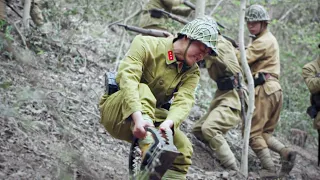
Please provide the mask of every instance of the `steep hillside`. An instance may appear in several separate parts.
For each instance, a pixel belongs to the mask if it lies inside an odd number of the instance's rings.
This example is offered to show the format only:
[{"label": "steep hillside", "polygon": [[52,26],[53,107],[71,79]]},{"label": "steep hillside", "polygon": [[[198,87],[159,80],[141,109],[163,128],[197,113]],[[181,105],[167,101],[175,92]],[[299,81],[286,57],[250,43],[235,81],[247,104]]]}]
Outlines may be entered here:
[{"label": "steep hillside", "polygon": [[[0,58],[0,179],[14,180],[19,179],[111,179],[128,179],[128,156],[130,144],[116,140],[109,135],[99,123],[99,113],[97,105],[104,90],[104,80],[103,76],[106,71],[114,70],[118,53],[122,56],[128,48],[134,35],[121,36],[121,29],[113,26],[113,29],[107,28],[108,23],[98,20],[101,12],[93,12],[90,16],[82,9],[71,1],[61,1],[57,2],[45,1],[44,5],[47,22],[42,28],[33,28],[29,31],[23,30],[19,17],[8,8],[10,23],[15,25],[10,33],[13,39],[14,56],[7,52],[1,52]],[[239,172],[225,171],[218,163],[215,155],[208,146],[197,140],[190,133],[193,122],[201,117],[204,113],[215,88],[214,82],[208,78],[206,70],[201,71],[201,82],[197,92],[197,102],[188,118],[181,127],[191,140],[194,148],[193,163],[188,174],[188,179],[244,179]],[[317,143],[313,136],[309,136],[305,148],[291,145],[284,134],[277,133],[277,137],[284,141],[286,145],[292,146],[298,153],[296,166],[285,179],[320,179],[320,169],[317,165]],[[240,126],[227,134],[228,141],[238,160],[240,160],[242,146]],[[259,179],[259,162],[250,149],[249,160],[250,179]],[[280,169],[279,155],[273,154],[274,160]],[[22,36],[26,38],[27,46],[21,41]],[[19,9],[20,5],[14,0],[14,7]],[[119,12],[121,8],[115,8],[115,13]],[[108,6],[104,3],[100,10]],[[79,1],[82,6],[85,2]],[[95,11],[93,7],[89,11]],[[61,8],[61,12],[56,10]]]}]

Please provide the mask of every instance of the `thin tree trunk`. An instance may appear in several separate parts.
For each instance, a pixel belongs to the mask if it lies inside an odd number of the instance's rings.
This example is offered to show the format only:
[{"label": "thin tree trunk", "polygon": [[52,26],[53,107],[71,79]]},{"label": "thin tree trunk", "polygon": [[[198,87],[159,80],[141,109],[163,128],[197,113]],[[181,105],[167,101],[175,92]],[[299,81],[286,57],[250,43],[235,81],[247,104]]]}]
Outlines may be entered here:
[{"label": "thin tree trunk", "polygon": [[196,5],[195,13],[195,17],[199,17],[204,16],[205,12],[205,6],[206,0],[197,0]]},{"label": "thin tree trunk", "polygon": [[26,29],[28,30],[29,28],[30,12],[31,6],[31,0],[25,0],[24,3],[23,18],[23,23]]},{"label": "thin tree trunk", "polygon": [[239,29],[239,46],[241,54],[241,64],[248,82],[249,98],[248,109],[244,125],[245,127],[244,132],[244,136],[242,152],[241,165],[240,170],[246,178],[247,176],[248,178],[248,151],[249,141],[251,126],[251,121],[254,109],[254,86],[253,79],[246,57],[244,41],[244,20],[245,14],[246,0],[241,0],[240,10]]}]

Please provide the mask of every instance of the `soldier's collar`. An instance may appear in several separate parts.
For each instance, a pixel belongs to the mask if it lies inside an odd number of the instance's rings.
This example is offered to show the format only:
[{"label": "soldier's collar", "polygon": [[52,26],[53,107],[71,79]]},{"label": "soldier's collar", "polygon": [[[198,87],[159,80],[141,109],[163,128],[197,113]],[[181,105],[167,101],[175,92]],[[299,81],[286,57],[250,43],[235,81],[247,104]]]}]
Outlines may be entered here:
[{"label": "soldier's collar", "polygon": [[258,35],[253,39],[256,39],[269,32],[269,31],[270,30],[266,29],[263,31]]},{"label": "soldier's collar", "polygon": [[166,46],[165,53],[167,66],[168,65],[175,63],[177,64],[177,71],[180,73],[182,70],[183,66],[183,62],[177,61],[177,60],[174,54],[173,49],[173,39],[171,38],[167,38],[166,44],[165,48]]}]

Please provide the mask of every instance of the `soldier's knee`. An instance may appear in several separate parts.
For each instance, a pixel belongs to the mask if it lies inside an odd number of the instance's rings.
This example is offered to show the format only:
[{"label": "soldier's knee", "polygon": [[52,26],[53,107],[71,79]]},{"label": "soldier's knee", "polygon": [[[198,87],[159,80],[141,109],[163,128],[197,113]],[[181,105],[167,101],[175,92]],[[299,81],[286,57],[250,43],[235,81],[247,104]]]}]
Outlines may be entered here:
[{"label": "soldier's knee", "polygon": [[254,137],[250,138],[249,142],[249,146],[254,150],[260,150],[268,147],[266,142],[262,136],[256,136],[258,137]]},{"label": "soldier's knee", "polygon": [[207,126],[204,126],[204,124],[201,128],[202,136],[203,134],[204,139],[208,141],[215,137],[215,136],[219,134],[218,132],[219,131],[211,127]]}]

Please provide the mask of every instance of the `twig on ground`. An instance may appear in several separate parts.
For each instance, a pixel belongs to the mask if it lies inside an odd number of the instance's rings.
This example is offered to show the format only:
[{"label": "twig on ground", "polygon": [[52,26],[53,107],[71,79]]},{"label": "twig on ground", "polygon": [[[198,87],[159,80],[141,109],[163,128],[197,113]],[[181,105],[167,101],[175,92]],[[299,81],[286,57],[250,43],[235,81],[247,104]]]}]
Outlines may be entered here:
[{"label": "twig on ground", "polygon": [[24,45],[26,49],[28,49],[25,38],[20,31],[16,24],[19,22],[14,22],[13,24],[21,39],[23,44]]},{"label": "twig on ground", "polygon": [[81,107],[82,109],[91,114],[100,119],[100,116],[99,115],[95,113],[90,111],[84,107],[82,105]]}]

